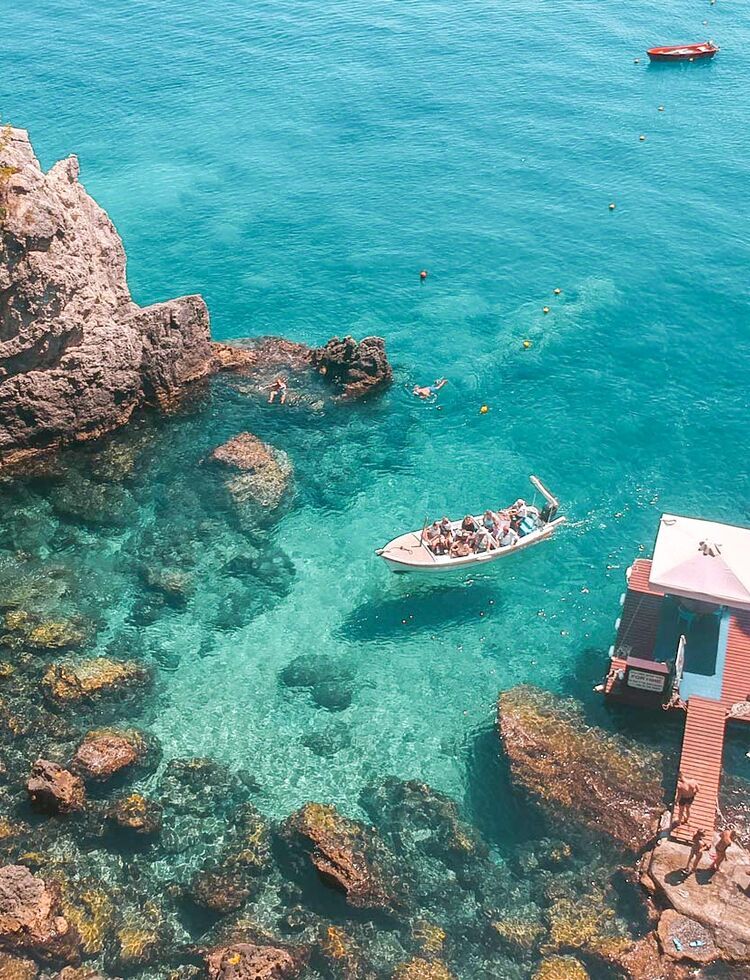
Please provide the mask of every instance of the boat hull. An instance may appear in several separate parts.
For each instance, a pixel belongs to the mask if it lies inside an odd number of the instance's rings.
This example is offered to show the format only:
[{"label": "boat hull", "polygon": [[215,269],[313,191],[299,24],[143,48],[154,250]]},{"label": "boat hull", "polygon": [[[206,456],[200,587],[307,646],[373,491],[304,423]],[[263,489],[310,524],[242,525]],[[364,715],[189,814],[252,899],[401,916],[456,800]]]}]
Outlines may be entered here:
[{"label": "boat hull", "polygon": [[710,44],[702,44],[700,45],[689,45],[655,48],[649,49],[647,53],[650,60],[654,62],[693,61],[713,58],[720,48]]},{"label": "boat hull", "polygon": [[392,572],[399,573],[421,573],[434,576],[454,573],[460,571],[469,571],[476,572],[529,548],[551,537],[559,525],[565,522],[565,517],[561,516],[519,539],[515,544],[495,550],[453,559],[446,556],[434,556],[421,541],[421,532],[417,531],[410,532],[395,539],[377,552]]}]

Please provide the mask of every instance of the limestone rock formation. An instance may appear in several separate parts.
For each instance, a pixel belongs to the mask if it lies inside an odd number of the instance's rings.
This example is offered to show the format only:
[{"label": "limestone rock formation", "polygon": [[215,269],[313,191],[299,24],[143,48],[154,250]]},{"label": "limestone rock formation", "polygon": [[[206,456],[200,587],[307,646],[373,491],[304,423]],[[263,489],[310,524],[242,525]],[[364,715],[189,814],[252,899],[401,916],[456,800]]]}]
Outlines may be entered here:
[{"label": "limestone rock formation", "polygon": [[509,762],[512,782],[553,817],[558,827],[563,820],[567,826],[577,823],[591,831],[606,834],[625,847],[637,851],[653,837],[662,803],[661,764],[658,756],[629,746],[605,731],[587,726],[575,702],[557,698],[531,686],[520,686],[500,694],[498,706],[498,721],[502,745]]},{"label": "limestone rock formation", "polygon": [[358,399],[387,384],[392,380],[392,370],[386,355],[384,341],[378,337],[367,337],[358,343],[352,337],[332,338],[324,347],[311,351],[311,364],[331,382],[339,387],[343,398],[351,400]]},{"label": "limestone rock formation", "polygon": [[141,309],[131,299],[126,279],[126,259],[122,243],[110,219],[79,183],[79,163],[73,155],[43,173],[25,130],[14,129],[0,150],[0,165],[13,170],[3,185],[0,208],[0,464],[13,461],[62,442],[93,437],[123,424],[139,404],[168,406],[178,398],[186,384],[214,370],[207,309],[200,296],[189,296]]},{"label": "limestone rock formation", "polygon": [[162,808],[160,804],[143,796],[139,793],[131,793],[115,801],[113,805],[107,810],[106,816],[110,824],[140,837],[149,837],[159,833],[162,825]]},{"label": "limestone rock formation", "polygon": [[244,431],[213,451],[212,458],[238,472],[227,481],[227,487],[234,498],[240,503],[251,501],[263,508],[273,510],[279,505],[288,487],[293,471],[287,454],[265,443],[249,432]]},{"label": "limestone rock formation", "polygon": [[146,743],[144,737],[135,730],[100,729],[89,731],[77,749],[70,766],[85,779],[105,780],[117,773],[134,765],[142,759],[146,752]]},{"label": "limestone rock formation", "polygon": [[308,803],[289,817],[284,826],[284,836],[293,844],[300,841],[324,882],[345,893],[348,902],[354,907],[387,909],[394,904],[393,874],[386,870],[387,860],[384,847],[374,833],[364,826],[343,816],[332,806],[315,803]]},{"label": "limestone rock formation", "polygon": [[239,942],[219,947],[210,951],[207,956],[207,972],[209,980],[284,980],[298,976],[308,958],[308,952],[302,948],[289,948],[267,945],[251,942]]},{"label": "limestone rock formation", "polygon": [[96,702],[106,698],[115,697],[123,698],[148,685],[151,679],[149,670],[138,662],[114,660],[106,657],[97,657],[74,663],[51,663],[42,677],[42,686],[46,696],[57,705],[79,707],[87,702]]},{"label": "limestone rock formation", "polygon": [[81,778],[65,769],[57,763],[39,758],[33,765],[27,784],[27,789],[32,803],[41,810],[53,813],[68,813],[82,810],[85,805],[85,788]]},{"label": "limestone rock formation", "polygon": [[61,913],[59,889],[55,884],[48,884],[41,878],[33,875],[28,868],[18,865],[8,865],[0,868],[0,947],[13,952],[29,953],[46,962],[74,962],[79,958],[80,944],[76,931]]}]

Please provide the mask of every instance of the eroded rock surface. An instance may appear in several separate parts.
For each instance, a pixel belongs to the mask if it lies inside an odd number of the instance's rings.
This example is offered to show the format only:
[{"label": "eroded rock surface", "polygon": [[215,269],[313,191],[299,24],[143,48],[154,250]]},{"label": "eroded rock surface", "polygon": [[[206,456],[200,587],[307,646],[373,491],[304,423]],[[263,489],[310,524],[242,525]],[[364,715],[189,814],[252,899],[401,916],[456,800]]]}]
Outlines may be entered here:
[{"label": "eroded rock surface", "polygon": [[112,697],[124,697],[148,685],[151,679],[150,673],[143,665],[133,661],[121,661],[103,657],[97,657],[75,663],[54,663],[49,665],[42,679],[42,685],[45,693],[50,700],[62,706],[93,702]]},{"label": "eroded rock surface", "polygon": [[85,805],[85,789],[82,779],[56,763],[40,758],[34,763],[27,784],[27,788],[31,801],[38,809],[52,813],[68,813],[82,810]]},{"label": "eroded rock surface", "polygon": [[512,782],[560,824],[562,820],[580,824],[592,831],[606,834],[627,848],[637,851],[653,838],[662,804],[661,761],[657,755],[632,747],[603,730],[589,727],[575,703],[529,686],[520,686],[500,694],[498,706],[498,722],[503,748],[509,762]]},{"label": "eroded rock surface", "polygon": [[378,337],[367,337],[359,342],[349,336],[342,338],[334,337],[325,346],[311,352],[311,362],[315,368],[340,389],[342,397],[351,400],[360,398],[388,384],[392,379],[392,370],[386,355],[384,341]]},{"label": "eroded rock surface", "polygon": [[385,868],[388,863],[384,848],[374,833],[364,826],[343,816],[332,806],[315,803],[309,803],[289,817],[285,824],[284,834],[291,843],[301,842],[310,855],[310,859],[324,882],[345,893],[348,902],[355,907],[386,909],[394,903],[392,874]]},{"label": "eroded rock surface", "polygon": [[207,308],[200,296],[189,296],[141,309],[131,299],[125,275],[126,259],[122,243],[110,219],[80,185],[78,160],[73,155],[43,173],[25,130],[14,129],[0,153],[0,164],[14,171],[3,186],[0,231],[0,465],[63,441],[93,437],[123,424],[137,406],[147,403],[169,406],[188,383],[214,369]]},{"label": "eroded rock surface", "polygon": [[287,454],[265,443],[249,432],[244,431],[213,451],[212,458],[234,470],[235,474],[226,481],[228,489],[238,503],[252,502],[265,509],[275,509],[281,502],[289,486],[293,470]]},{"label": "eroded rock surface", "polygon": [[88,732],[77,749],[71,763],[72,768],[86,779],[105,780],[121,771],[132,767],[142,759],[146,752],[146,741],[140,733],[134,730],[99,729]]},{"label": "eroded rock surface", "polygon": [[45,962],[75,962],[79,955],[79,938],[75,930],[61,913],[59,890],[54,884],[47,884],[43,879],[32,874],[27,867],[16,865],[8,865],[0,869],[0,946],[14,952],[30,953]]},{"label": "eroded rock surface", "polygon": [[207,957],[207,973],[209,980],[283,980],[298,976],[308,958],[307,950],[299,948],[289,948],[245,942],[239,942],[211,950]]}]

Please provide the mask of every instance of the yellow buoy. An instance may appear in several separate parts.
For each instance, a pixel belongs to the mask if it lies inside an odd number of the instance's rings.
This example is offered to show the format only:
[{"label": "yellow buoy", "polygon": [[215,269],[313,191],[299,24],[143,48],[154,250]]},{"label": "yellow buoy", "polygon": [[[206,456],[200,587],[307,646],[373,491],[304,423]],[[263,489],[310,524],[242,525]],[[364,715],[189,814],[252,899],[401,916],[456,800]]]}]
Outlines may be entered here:
[{"label": "yellow buoy", "polygon": [[550,312],[550,308],[546,306],[544,306],[542,311],[544,314],[548,314]]},{"label": "yellow buoy", "polygon": [[615,210],[616,205],[614,204],[616,203],[612,202],[609,205],[609,210]]},{"label": "yellow buoy", "polygon": [[487,405],[482,405],[480,409],[480,414],[486,414],[489,410]]},{"label": "yellow buoy", "polygon": [[527,339],[526,338],[523,342],[523,347],[524,349],[528,349],[532,347],[532,341]]},{"label": "yellow buoy", "polygon": [[560,288],[556,288],[553,290],[554,294],[555,295],[559,295],[563,292],[562,291]]}]

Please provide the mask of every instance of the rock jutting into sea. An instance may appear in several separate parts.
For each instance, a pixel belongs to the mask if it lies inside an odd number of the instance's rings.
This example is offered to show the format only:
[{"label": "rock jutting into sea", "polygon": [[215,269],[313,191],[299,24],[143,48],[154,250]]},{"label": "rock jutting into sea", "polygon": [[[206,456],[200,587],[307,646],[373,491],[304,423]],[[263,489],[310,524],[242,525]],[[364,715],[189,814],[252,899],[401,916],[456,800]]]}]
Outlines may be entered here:
[{"label": "rock jutting into sea", "polygon": [[509,762],[511,781],[559,825],[562,819],[573,827],[578,824],[593,832],[607,835],[627,849],[638,851],[653,838],[663,806],[662,764],[659,756],[629,745],[602,730],[588,726],[575,703],[524,684],[502,693],[498,702],[498,723],[503,750]]},{"label": "rock jutting into sea", "polygon": [[120,237],[109,218],[78,182],[79,164],[75,155],[59,162],[46,173],[40,167],[26,131],[14,128],[0,153],[0,164],[11,171],[2,188],[0,241],[0,462],[9,462],[61,442],[95,437],[124,423],[138,405],[151,404],[167,407],[179,396],[185,384],[214,370],[208,311],[200,296],[187,296],[141,309],[131,298],[126,279],[126,257]]}]

